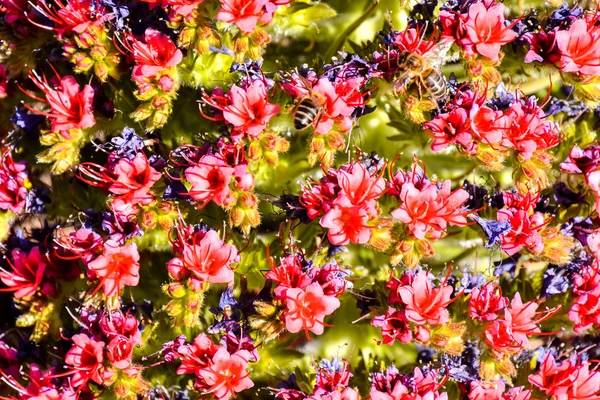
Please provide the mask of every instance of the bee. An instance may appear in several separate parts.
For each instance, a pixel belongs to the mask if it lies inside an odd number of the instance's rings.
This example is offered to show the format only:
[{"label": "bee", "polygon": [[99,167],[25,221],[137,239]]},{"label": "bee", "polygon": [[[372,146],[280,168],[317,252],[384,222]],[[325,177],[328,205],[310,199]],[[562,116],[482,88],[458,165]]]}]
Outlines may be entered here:
[{"label": "bee", "polygon": [[438,101],[442,100],[446,97],[448,89],[446,80],[441,70],[441,66],[444,62],[446,53],[450,47],[451,43],[443,42],[422,55],[411,52],[403,52],[398,55],[398,69],[403,72],[398,79],[394,82],[393,86],[395,93],[401,93],[406,92],[412,85],[416,86],[420,99],[427,92],[432,99]]},{"label": "bee", "polygon": [[322,95],[312,92],[301,98],[295,107],[294,116],[293,115],[295,129],[299,131],[304,130],[310,126],[315,126],[319,121],[324,111],[323,105],[324,107],[326,100]]}]

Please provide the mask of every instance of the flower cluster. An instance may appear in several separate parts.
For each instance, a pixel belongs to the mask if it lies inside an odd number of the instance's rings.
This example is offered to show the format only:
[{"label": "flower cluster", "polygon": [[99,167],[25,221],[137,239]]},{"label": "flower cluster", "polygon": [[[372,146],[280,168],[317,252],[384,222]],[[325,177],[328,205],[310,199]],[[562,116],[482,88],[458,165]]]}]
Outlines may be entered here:
[{"label": "flower cluster", "polygon": [[600,325],[600,11],[551,1],[501,2],[494,0],[420,0],[395,2],[322,0],[0,0],[0,330],[0,400],[93,400],[274,398],[284,400],[600,400],[599,339]]}]

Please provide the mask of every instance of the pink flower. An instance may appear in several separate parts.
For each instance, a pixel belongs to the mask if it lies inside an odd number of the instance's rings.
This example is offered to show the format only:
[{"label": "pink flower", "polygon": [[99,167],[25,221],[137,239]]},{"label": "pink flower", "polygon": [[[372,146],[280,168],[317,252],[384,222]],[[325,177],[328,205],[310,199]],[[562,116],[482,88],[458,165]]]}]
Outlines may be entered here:
[{"label": "pink flower", "polygon": [[501,289],[496,284],[487,284],[480,289],[476,288],[472,290],[469,302],[469,311],[471,319],[488,322],[497,318],[497,313],[508,307],[508,299],[502,297]]},{"label": "pink flower", "polygon": [[518,291],[511,302],[510,308],[505,310],[505,319],[510,324],[513,335],[516,341],[523,345],[527,345],[528,341],[527,337],[541,333],[541,331],[538,325],[551,317],[559,311],[561,306],[541,312],[537,311],[539,304],[535,301],[531,301],[523,303]]},{"label": "pink flower", "polygon": [[207,337],[206,334],[202,333],[195,338],[193,344],[180,346],[177,350],[182,359],[182,363],[177,370],[177,375],[186,374],[195,374],[199,376],[199,372],[211,365],[212,365],[214,356],[221,347],[215,345],[210,338]]},{"label": "pink flower", "polygon": [[410,231],[417,239],[423,239],[427,236],[438,240],[446,230],[447,225],[464,226],[468,223],[465,216],[468,212],[460,209],[469,198],[468,192],[461,188],[451,192],[451,180],[446,180],[439,189],[434,184],[429,184],[420,189],[416,188],[413,183],[408,182],[403,185],[400,195],[402,202],[401,206],[390,213],[393,217],[407,224]]},{"label": "pink flower", "polygon": [[202,202],[201,207],[212,200],[217,204],[221,206],[226,206],[234,200],[231,196],[231,191],[229,185],[235,170],[227,164],[227,163],[220,155],[204,155],[196,165],[190,168],[186,169],[185,174],[187,181],[193,185],[188,193],[194,200]]},{"label": "pink flower", "polygon": [[410,28],[400,32],[395,35],[393,44],[401,51],[416,53],[422,55],[427,53],[437,45],[437,41],[433,40],[423,40],[423,30]]},{"label": "pink flower", "polygon": [[88,272],[100,278],[100,284],[95,292],[102,286],[105,297],[109,297],[119,293],[125,286],[137,286],[139,279],[139,255],[135,244],[121,246],[113,240],[109,240],[104,244],[103,253],[87,265]]},{"label": "pink flower", "polygon": [[15,162],[12,157],[11,150],[7,147],[0,153],[0,209],[18,213],[22,211],[25,206],[28,192],[26,185],[29,183],[27,170],[25,161]]},{"label": "pink flower", "polygon": [[469,400],[500,400],[505,388],[505,384],[500,380],[494,382],[472,381],[470,385],[470,391],[468,396]]},{"label": "pink flower", "polygon": [[600,65],[597,60],[600,59],[600,29],[595,23],[597,19],[589,22],[584,19],[579,19],[574,22],[568,30],[558,30],[556,33],[556,44],[560,53],[559,68],[563,71],[568,72],[579,73],[583,75],[600,75]]},{"label": "pink flower", "polygon": [[147,28],[144,37],[144,41],[138,40],[132,36],[128,36],[128,42],[126,45],[128,49],[133,55],[136,65],[133,69],[132,74],[134,81],[143,83],[145,79],[153,79],[161,70],[176,66],[181,62],[183,55],[170,38],[164,34],[152,28]]},{"label": "pink flower", "polygon": [[220,348],[213,357],[211,365],[203,369],[199,370],[198,374],[205,381],[207,388],[207,392],[211,393],[219,400],[225,400],[246,389],[253,387],[254,385],[247,372],[248,362],[252,356],[247,350],[241,350],[231,354],[224,348]]},{"label": "pink flower", "polygon": [[526,390],[522,387],[516,387],[510,389],[503,395],[502,400],[529,400],[531,396],[532,392],[531,390]]},{"label": "pink flower", "polygon": [[286,293],[287,298],[285,316],[286,329],[292,333],[298,333],[301,329],[305,331],[307,338],[309,338],[309,331],[319,335],[323,333],[324,329],[324,317],[333,313],[340,306],[340,302],[336,297],[325,295],[321,286],[317,283],[313,283],[303,289],[297,288],[288,289]]},{"label": "pink flower", "polygon": [[35,245],[28,254],[19,249],[13,249],[12,254],[13,263],[11,263],[12,273],[0,268],[0,280],[9,287],[0,291],[14,291],[15,298],[28,298],[34,296],[38,290],[47,295],[55,295],[56,291],[53,285],[49,282],[43,283],[45,270],[47,266],[46,257],[40,253],[39,247]]},{"label": "pink flower", "polygon": [[[59,87],[55,89],[51,87],[45,77],[41,78],[36,74],[30,77],[33,82],[46,96],[46,101],[50,107],[50,112],[43,112],[26,105],[27,108],[34,113],[46,116],[50,119],[53,132],[66,131],[73,129],[85,129],[94,126],[96,122],[92,110],[94,91],[90,85],[85,85],[82,91],[74,77],[68,76],[61,78],[57,76],[60,82]],[[40,101],[45,101],[37,97],[29,94],[30,97]]]},{"label": "pink flower", "polygon": [[7,96],[8,76],[8,72],[5,64],[0,64],[0,99],[4,98]]},{"label": "pink flower", "polygon": [[239,261],[239,256],[235,246],[223,243],[216,231],[210,229],[198,244],[190,245],[185,245],[183,252],[183,258],[185,266],[194,276],[203,281],[214,283],[226,283],[233,282],[234,274],[230,264]]},{"label": "pink flower", "polygon": [[271,280],[277,284],[277,286],[274,290],[275,298],[282,299],[286,297],[286,291],[291,288],[304,288],[313,283],[309,275],[302,270],[303,265],[301,260],[298,255],[289,255],[282,260],[279,266],[272,265],[272,269],[264,277]]},{"label": "pink flower", "polygon": [[340,195],[334,202],[332,207],[321,219],[319,224],[323,227],[328,228],[328,238],[331,243],[335,245],[346,245],[351,242],[355,244],[363,244],[368,242],[371,236],[371,232],[370,228],[367,224],[369,217],[366,210],[362,207],[353,205],[346,196]]},{"label": "pink flower", "polygon": [[449,315],[448,311],[445,307],[453,301],[450,297],[454,290],[452,286],[446,285],[446,281],[443,282],[441,287],[434,287],[428,277],[428,273],[424,271],[420,271],[414,278],[410,285],[400,286],[398,289],[398,293],[402,301],[406,306],[405,314],[408,320],[420,325],[427,324],[437,325],[449,322]]},{"label": "pink flower", "polygon": [[497,352],[510,354],[514,354],[522,348],[522,344],[517,342],[512,331],[511,324],[504,320],[495,320],[485,328],[484,335],[486,345],[488,346]]},{"label": "pink flower", "polygon": [[266,24],[270,23],[273,13],[277,6],[268,0],[221,0],[221,7],[216,17],[216,19],[237,25],[239,29],[245,33],[251,33],[259,22]]},{"label": "pink flower", "polygon": [[530,215],[527,211],[511,208],[507,209],[499,210],[497,214],[497,221],[502,222],[509,221],[512,228],[508,232],[501,235],[502,244],[501,247],[509,256],[517,253],[524,247],[534,253],[541,253],[544,247],[543,240],[538,231],[546,224],[544,213],[536,212]]},{"label": "pink flower", "polygon": [[223,108],[223,116],[226,122],[231,124],[235,127],[235,131],[254,137],[256,137],[264,131],[269,121],[280,112],[280,105],[268,103],[268,94],[263,80],[255,80],[244,89],[234,85],[227,96],[229,100],[229,104]]},{"label": "pink flower", "polygon": [[90,379],[98,384],[102,384],[102,380],[99,373],[104,359],[103,352],[106,343],[100,341],[96,341],[92,339],[85,334],[77,334],[72,337],[74,345],[67,353],[65,357],[65,363],[71,366],[76,372],[72,375],[71,384],[73,387],[77,388],[85,384]]},{"label": "pink flower", "polygon": [[401,343],[410,343],[412,339],[412,333],[408,324],[408,321],[404,312],[398,311],[391,307],[389,307],[385,315],[376,317],[371,321],[371,325],[381,328],[383,341],[380,343],[392,345],[396,339]]},{"label": "pink flower", "polygon": [[110,341],[107,347],[107,356],[113,367],[119,369],[125,369],[131,365],[132,354],[134,345],[133,341],[129,338],[125,336],[121,335],[117,335]]},{"label": "pink flower", "polygon": [[385,190],[386,186],[385,180],[380,177],[370,175],[365,166],[361,163],[356,163],[345,169],[340,169],[337,174],[337,178],[341,194],[346,196],[353,205],[359,206],[365,209],[372,215],[376,215],[376,200],[382,195]]},{"label": "pink flower", "polygon": [[600,396],[600,372],[594,370],[590,371],[589,362],[574,362],[570,360],[565,360],[561,364],[557,364],[551,352],[548,352],[541,364],[540,371],[536,374],[529,377],[529,382],[536,386],[552,398],[558,400],[597,400]]},{"label": "pink flower", "polygon": [[600,290],[595,290],[594,292],[588,293],[584,293],[577,298],[568,313],[569,320],[573,321],[575,325],[574,328],[575,333],[580,334],[594,326],[600,326]]},{"label": "pink flower", "polygon": [[[473,4],[469,8],[468,19],[464,25],[469,41],[469,46],[474,46],[476,51],[480,54],[494,61],[498,61],[501,46],[512,41],[517,37],[517,33],[511,30],[510,27],[505,26],[505,20],[504,16],[505,8],[504,4],[495,4],[489,7],[483,2],[478,2]],[[468,49],[466,53],[472,53]]]},{"label": "pink flower", "polygon": [[150,188],[161,178],[162,174],[151,167],[146,156],[142,153],[137,153],[133,160],[125,158],[120,159],[112,171],[116,176],[113,182],[108,188],[109,192],[115,194],[125,201],[132,203],[140,203],[145,205],[149,203],[154,199],[154,195],[149,193]]}]

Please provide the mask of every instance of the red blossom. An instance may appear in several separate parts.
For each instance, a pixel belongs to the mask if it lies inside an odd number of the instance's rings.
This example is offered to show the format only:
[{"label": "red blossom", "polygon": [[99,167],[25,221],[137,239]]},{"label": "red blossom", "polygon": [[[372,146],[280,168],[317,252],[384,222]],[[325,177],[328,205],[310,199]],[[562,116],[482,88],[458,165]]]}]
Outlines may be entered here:
[{"label": "red blossom", "polygon": [[328,229],[328,240],[334,245],[346,245],[351,242],[355,244],[363,244],[368,242],[371,236],[371,228],[367,224],[370,219],[366,210],[362,207],[353,205],[346,196],[341,195],[333,202],[332,207],[320,220],[320,225]]},{"label": "red blossom", "polygon": [[215,230],[209,230],[198,244],[184,245],[182,258],[185,266],[195,277],[203,282],[218,283],[226,283],[233,282],[234,275],[231,264],[239,261],[239,256],[235,246],[223,243]]},{"label": "red blossom", "polygon": [[56,289],[52,283],[48,282],[44,282],[46,267],[47,269],[47,260],[45,255],[41,254],[39,246],[35,246],[27,253],[19,249],[12,250],[12,264],[11,262],[12,273],[0,267],[0,280],[9,287],[0,291],[14,291],[15,298],[29,298],[35,295],[39,289],[43,294],[52,296],[56,294]]},{"label": "red blossom", "polygon": [[57,75],[60,84],[55,88],[51,87],[46,78],[30,73],[30,77],[32,81],[46,96],[45,100],[33,95],[27,94],[31,97],[36,100],[48,103],[51,111],[47,112],[40,111],[25,104],[27,108],[34,113],[43,115],[49,118],[54,132],[67,131],[71,129],[85,129],[94,126],[96,122],[92,110],[92,106],[94,95],[94,89],[89,85],[85,85],[81,91],[79,85],[73,76],[67,76],[62,78]]},{"label": "red blossom", "polygon": [[74,371],[71,381],[71,385],[76,388],[83,386],[89,379],[101,385],[102,383],[100,372],[104,358],[103,352],[104,352],[105,343],[101,341],[92,340],[87,334],[78,334],[72,337],[74,345],[67,353],[65,357],[65,363],[71,366]]},{"label": "red blossom", "polygon": [[144,35],[144,40],[139,40],[131,35],[127,35],[127,48],[134,58],[136,65],[133,69],[132,74],[133,80],[139,83],[144,83],[146,79],[153,79],[161,70],[174,67],[180,63],[183,57],[182,53],[168,36],[152,28],[147,28]]},{"label": "red blossom", "polygon": [[418,29],[410,28],[395,34],[393,44],[399,49],[397,50],[423,55],[427,53],[435,47],[438,42],[435,40],[427,40],[423,39],[423,29]]},{"label": "red blossom", "polygon": [[494,61],[498,61],[501,46],[512,41],[517,37],[517,33],[510,29],[505,23],[504,13],[506,8],[503,4],[496,4],[492,1],[489,5],[485,2],[477,2],[470,5],[467,19],[464,25],[465,32],[467,37],[460,42],[465,50],[468,57],[475,55],[473,49],[478,53]]},{"label": "red blossom", "polygon": [[451,191],[451,180],[446,180],[439,188],[433,184],[427,185],[420,189],[416,188],[413,183],[405,183],[400,194],[401,203],[400,207],[391,212],[393,217],[407,224],[410,231],[417,239],[423,239],[427,236],[433,239],[438,239],[444,234],[448,225],[463,226],[467,225],[466,213],[462,207],[469,198],[468,192],[461,188]]},{"label": "red blossom", "polygon": [[224,120],[234,126],[234,131],[232,134],[235,139],[240,139],[247,135],[252,137],[256,137],[263,132],[271,119],[281,111],[279,105],[269,103],[268,98],[267,88],[262,80],[255,80],[244,88],[233,85],[230,91],[227,95],[228,104],[222,108],[223,116]]},{"label": "red blossom", "polygon": [[487,322],[497,319],[497,313],[501,311],[508,306],[508,299],[502,297],[501,289],[495,284],[491,284],[487,283],[482,289],[476,288],[472,290],[469,302],[469,311],[472,319]]},{"label": "red blossom", "polygon": [[126,286],[137,286],[139,279],[139,255],[135,244],[121,246],[113,240],[109,240],[104,245],[103,252],[99,257],[87,264],[88,273],[94,277],[100,277],[100,283],[95,292],[102,287],[105,296],[109,297],[119,293]]},{"label": "red blossom", "polygon": [[286,329],[292,333],[298,333],[301,329],[305,331],[307,338],[309,338],[309,331],[319,335],[323,333],[324,329],[324,317],[333,313],[340,306],[340,302],[336,297],[325,295],[321,286],[317,283],[313,283],[304,289],[296,288],[288,289],[286,293],[287,299],[286,303],[285,318]]},{"label": "red blossom", "polygon": [[277,7],[277,2],[269,0],[220,0],[221,4],[221,8],[216,16],[216,19],[237,25],[239,29],[245,33],[251,33],[259,23],[265,25],[271,22],[272,16]]},{"label": "red blossom", "polygon": [[557,364],[551,352],[548,352],[543,360],[538,373],[529,377],[529,381],[548,395],[557,400],[596,400],[600,399],[600,372],[594,370],[590,371],[589,362],[574,362],[571,360],[566,360],[559,364]]},{"label": "red blossom", "polygon": [[558,30],[555,35],[556,39],[556,45],[560,54],[560,58],[558,62],[559,68],[563,71],[577,73],[584,75],[600,75],[600,65],[598,61],[600,57],[600,27],[596,26],[597,18],[589,20],[583,19],[576,20],[567,30]]},{"label": "red blossom", "polygon": [[21,212],[25,206],[28,192],[27,186],[29,185],[28,173],[26,169],[26,165],[25,161],[17,162],[13,160],[10,148],[6,147],[0,154],[0,209],[16,213]]},{"label": "red blossom", "polygon": [[185,174],[186,180],[192,184],[192,186],[188,193],[194,200],[201,202],[202,207],[211,200],[221,206],[226,206],[234,201],[229,185],[232,177],[235,171],[220,155],[205,155],[194,166],[185,170]]},{"label": "red blossom", "polygon": [[193,344],[180,346],[178,350],[177,350],[181,357],[182,363],[177,370],[177,374],[195,374],[200,377],[200,371],[208,366],[212,365],[214,356],[220,348],[213,343],[212,340],[203,333],[195,337]]},{"label": "red blossom", "polygon": [[199,370],[199,375],[204,381],[206,385],[208,393],[212,393],[218,400],[226,400],[238,393],[255,385],[249,377],[250,373],[247,370],[248,362],[251,358],[251,354],[245,350],[241,350],[231,354],[224,348],[220,348],[213,357],[211,365]]},{"label": "red blossom", "polygon": [[412,339],[412,333],[408,324],[408,321],[404,312],[398,311],[391,307],[389,307],[385,315],[376,317],[371,321],[371,325],[381,328],[382,339],[383,339],[381,343],[392,345],[396,339],[401,343],[410,343]]},{"label": "red blossom", "polygon": [[401,301],[406,305],[405,315],[408,320],[419,325],[427,324],[438,325],[447,323],[450,320],[448,311],[445,307],[455,300],[450,298],[454,290],[452,286],[446,284],[446,279],[442,283],[440,287],[434,287],[425,271],[420,271],[414,278],[410,285],[404,285],[397,288]]},{"label": "red blossom", "polygon": [[300,260],[298,255],[287,255],[281,262],[279,266],[272,265],[272,269],[265,274],[265,278],[277,283],[277,287],[274,290],[274,295],[278,298],[285,299],[287,290],[291,288],[304,288],[312,283],[312,279],[302,270],[302,261]]},{"label": "red blossom", "polygon": [[148,204],[154,199],[154,195],[149,192],[150,188],[162,177],[161,173],[157,171],[150,165],[146,156],[142,153],[137,153],[133,159],[121,158],[113,168],[113,172],[116,177],[113,182],[108,188],[109,192],[116,195],[124,201],[135,203]]}]

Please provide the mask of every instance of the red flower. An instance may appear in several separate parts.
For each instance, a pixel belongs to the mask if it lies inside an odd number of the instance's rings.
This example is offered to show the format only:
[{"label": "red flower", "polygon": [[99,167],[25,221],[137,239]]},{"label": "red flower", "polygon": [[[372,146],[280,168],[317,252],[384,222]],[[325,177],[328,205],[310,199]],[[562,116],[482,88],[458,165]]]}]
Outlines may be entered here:
[{"label": "red flower", "polygon": [[420,54],[421,55],[425,54],[435,47],[438,41],[434,40],[424,40],[422,29],[415,29],[411,28],[400,32],[395,35],[393,44],[401,51]]},{"label": "red flower", "polygon": [[451,180],[446,180],[439,189],[433,184],[426,185],[419,190],[410,182],[403,184],[400,196],[402,203],[399,208],[391,212],[393,217],[407,224],[410,231],[417,239],[423,239],[427,236],[433,239],[439,239],[445,232],[448,224],[458,226],[465,226],[467,222],[465,215],[469,213],[460,209],[469,198],[468,192],[461,188],[451,192]]},{"label": "red flower", "polygon": [[527,211],[511,208],[507,209],[499,210],[497,214],[497,221],[502,222],[509,221],[512,227],[508,232],[501,235],[502,244],[501,247],[509,256],[518,253],[524,247],[534,253],[542,253],[544,246],[542,238],[539,233],[540,229],[546,225],[546,217],[541,212],[536,212],[530,215]]},{"label": "red flower", "polygon": [[117,335],[110,341],[107,347],[107,356],[113,367],[119,369],[124,369],[128,368],[131,364],[132,354],[134,345],[133,340],[123,335]]},{"label": "red flower", "polygon": [[302,269],[302,263],[298,255],[289,255],[282,260],[279,266],[272,265],[272,269],[264,277],[278,284],[274,291],[274,295],[278,298],[282,299],[286,297],[286,291],[291,288],[304,288],[312,283],[311,279]]},{"label": "red flower", "polygon": [[531,397],[532,391],[530,390],[526,390],[522,387],[516,387],[510,389],[503,395],[502,400],[529,400]]},{"label": "red flower", "polygon": [[468,396],[469,400],[500,400],[505,388],[505,384],[500,380],[492,382],[478,381],[472,381],[470,384],[470,390]]},{"label": "red flower", "polygon": [[254,385],[247,372],[248,362],[252,356],[247,350],[241,350],[235,353],[231,354],[224,348],[220,348],[213,357],[211,365],[199,371],[199,376],[203,379],[206,384],[208,393],[212,393],[218,400],[225,400],[246,389],[253,387]]},{"label": "red flower", "polygon": [[0,154],[0,209],[18,213],[22,211],[25,206],[28,191],[26,186],[29,184],[28,175],[25,162],[14,162],[10,148],[6,147]]},{"label": "red flower", "polygon": [[231,264],[239,261],[239,256],[235,246],[223,243],[215,230],[209,230],[198,244],[184,246],[183,255],[183,260],[186,268],[196,277],[204,282],[217,283],[226,283],[233,282],[234,275]]},{"label": "red flower", "polygon": [[485,343],[494,350],[498,352],[503,352],[513,354],[522,348],[522,343],[517,342],[514,336],[510,323],[504,320],[496,320],[487,326],[484,333]]},{"label": "red flower", "polygon": [[557,364],[551,352],[547,352],[545,357],[541,365],[538,373],[529,377],[529,382],[544,391],[548,396],[552,396],[558,400],[570,400],[575,398],[568,395],[570,389],[579,373],[576,365],[568,359],[560,364]]},{"label": "red flower", "polygon": [[43,294],[50,295],[57,294],[53,284],[47,282],[43,284],[44,275],[47,265],[45,256],[40,253],[40,248],[35,245],[28,254],[19,249],[13,249],[12,254],[13,262],[11,263],[12,273],[0,268],[0,280],[9,287],[0,291],[14,291],[15,298],[28,298],[34,296],[39,289]]},{"label": "red flower", "polygon": [[96,122],[92,110],[94,91],[90,85],[85,85],[82,91],[74,77],[68,76],[61,78],[57,75],[59,82],[59,88],[52,88],[45,77],[41,78],[36,74],[29,76],[33,82],[46,95],[46,101],[38,97],[27,93],[31,97],[39,101],[44,101],[48,103],[50,107],[50,112],[43,112],[26,105],[29,110],[37,114],[43,115],[49,118],[54,132],[65,131],[72,129],[84,129],[92,127]]},{"label": "red flower", "polygon": [[511,302],[510,308],[505,311],[505,319],[510,323],[513,334],[516,340],[524,346],[528,343],[527,337],[535,334],[542,333],[538,325],[551,317],[559,311],[561,307],[546,310],[545,312],[537,312],[539,304],[533,300],[523,304],[519,293],[517,292]]},{"label": "red flower", "polygon": [[255,80],[244,89],[237,86],[233,85],[227,96],[229,101],[227,106],[222,109],[224,119],[228,123],[232,124],[235,128],[234,136],[238,138],[244,134],[255,137],[264,131],[269,121],[280,112],[280,105],[268,103],[268,94],[263,80]]},{"label": "red flower", "polygon": [[369,214],[373,216],[377,216],[376,201],[382,194],[385,190],[386,184],[383,178],[370,175],[365,166],[361,163],[355,163],[347,168],[341,169],[337,172],[337,179],[340,189],[340,193],[346,196],[352,204],[366,209]]},{"label": "red flower", "polygon": [[212,200],[217,204],[221,206],[226,206],[235,200],[231,195],[231,191],[229,187],[234,171],[220,155],[204,155],[196,165],[185,170],[186,179],[193,185],[188,193],[194,200],[202,202],[201,207]]},{"label": "red flower", "polygon": [[555,35],[556,39],[556,44],[560,53],[559,68],[563,71],[568,72],[579,73],[583,75],[600,75],[600,65],[597,60],[600,59],[600,29],[596,24],[597,20],[595,18],[590,21],[583,19],[576,20],[567,30],[558,30]]},{"label": "red flower", "polygon": [[0,64],[0,99],[1,99],[7,96],[8,76],[8,72],[5,64]]},{"label": "red flower", "polygon": [[147,204],[153,200],[154,196],[148,192],[155,182],[161,178],[162,174],[151,167],[146,156],[142,153],[137,153],[135,157],[131,160],[124,158],[120,159],[112,171],[116,176],[115,181],[107,188],[110,192],[117,195],[125,201],[132,203],[138,203]]},{"label": "red flower", "polygon": [[132,54],[137,65],[133,68],[132,75],[135,82],[144,83],[145,79],[153,79],[161,70],[174,67],[181,62],[183,55],[170,38],[164,34],[152,28],[147,28],[144,37],[144,41],[138,40],[131,35],[127,36],[128,42],[126,45]]},{"label": "red flower", "polygon": [[301,329],[305,331],[307,338],[309,338],[309,331],[319,335],[323,333],[324,329],[324,317],[333,313],[340,306],[340,302],[336,297],[325,295],[321,286],[317,283],[313,283],[304,289],[296,288],[288,289],[286,293],[287,298],[285,316],[286,329],[292,333],[298,333]]},{"label": "red flower", "polygon": [[446,284],[446,279],[440,287],[434,287],[428,277],[428,273],[421,270],[410,284],[398,287],[398,293],[402,301],[406,306],[405,314],[408,320],[420,325],[427,324],[437,325],[446,323],[450,320],[448,311],[445,307],[453,301],[450,297],[454,290],[452,286]]},{"label": "red flower", "polygon": [[371,236],[371,230],[367,223],[369,219],[367,212],[363,207],[353,205],[346,196],[340,195],[332,204],[333,207],[321,218],[320,225],[328,229],[328,238],[331,244],[336,245],[346,245],[351,242],[355,244],[363,244],[368,242]]},{"label": "red flower", "polygon": [[98,384],[102,384],[102,380],[99,373],[104,359],[103,352],[106,343],[100,341],[96,341],[92,339],[85,334],[77,334],[72,337],[74,345],[67,353],[65,357],[65,363],[71,366],[75,372],[72,376],[71,383],[73,387],[77,388],[85,384],[90,379]]},{"label": "red flower", "polygon": [[203,333],[195,337],[193,344],[189,345],[180,346],[177,351],[181,355],[182,363],[177,370],[177,374],[195,374],[200,376],[199,371],[212,365],[214,356],[220,348],[213,343],[212,340]]},{"label": "red flower", "polygon": [[574,329],[575,333],[580,334],[593,326],[600,326],[600,289],[598,289],[593,292],[581,294],[575,301],[568,313],[568,318],[575,323]]},{"label": "red flower", "polygon": [[508,299],[502,297],[501,289],[495,284],[487,284],[480,289],[476,288],[472,290],[469,305],[469,311],[472,319],[486,322],[494,320],[497,318],[497,313],[504,309],[508,306]]},{"label": "red flower", "polygon": [[109,240],[104,244],[103,253],[87,265],[88,273],[101,278],[100,284],[94,293],[102,286],[106,298],[118,294],[124,286],[137,286],[139,279],[139,256],[136,244],[127,245],[121,247],[116,241]]},{"label": "red flower", "polygon": [[221,7],[215,19],[236,24],[240,30],[246,33],[251,33],[259,22],[265,24],[271,23],[273,13],[278,6],[269,0],[221,0]]},{"label": "red flower", "polygon": [[383,339],[381,343],[386,344],[393,344],[396,339],[401,343],[410,343],[412,339],[412,333],[408,324],[408,321],[404,312],[398,311],[391,307],[389,307],[385,315],[376,317],[371,321],[371,325],[381,328],[382,338]]},{"label": "red flower", "polygon": [[468,14],[468,18],[464,26],[468,39],[466,50],[467,56],[473,55],[471,48],[472,45],[478,53],[494,61],[498,61],[501,46],[512,41],[517,37],[517,33],[513,31],[505,25],[504,13],[506,8],[503,4],[494,4],[486,8],[485,2],[478,2],[470,5]]}]

